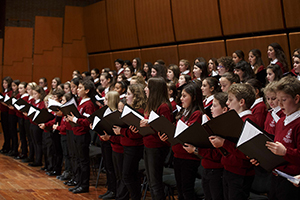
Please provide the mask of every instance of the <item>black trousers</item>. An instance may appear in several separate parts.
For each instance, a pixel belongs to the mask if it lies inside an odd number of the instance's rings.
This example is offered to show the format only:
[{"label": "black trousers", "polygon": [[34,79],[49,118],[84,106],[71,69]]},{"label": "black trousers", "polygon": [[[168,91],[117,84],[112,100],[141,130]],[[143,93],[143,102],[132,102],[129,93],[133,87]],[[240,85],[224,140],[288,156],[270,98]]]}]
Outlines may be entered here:
[{"label": "black trousers", "polygon": [[32,135],[32,136],[35,154],[35,163],[42,164],[42,159],[43,153],[42,148],[42,144],[43,130],[38,127],[37,125],[33,124],[31,124],[30,129],[31,127]]},{"label": "black trousers", "polygon": [[112,151],[112,157],[116,179],[116,199],[119,200],[129,200],[129,193],[127,187],[126,187],[124,182],[122,173],[123,167],[123,162],[124,158],[123,153],[120,153]]},{"label": "black trousers", "polygon": [[137,200],[141,199],[141,192],[140,194],[141,189],[141,185],[138,173],[139,167],[139,162],[141,159],[143,155],[144,146],[123,146],[124,150],[123,167],[122,171],[123,177],[124,182],[130,193],[130,196],[132,200]]},{"label": "black trousers", "polygon": [[227,200],[247,200],[250,194],[250,191],[252,183],[254,179],[254,176],[244,176],[235,174],[224,169],[223,176],[223,183],[224,199]]},{"label": "black trousers", "polygon": [[7,151],[11,150],[11,143],[9,129],[9,125],[8,112],[1,112],[1,123],[4,136],[4,141],[2,149]]},{"label": "black trousers", "polygon": [[222,200],[224,199],[223,192],[223,186],[222,182],[223,172],[223,168],[221,169],[204,169],[204,172],[202,176],[202,186],[204,191],[205,199],[206,200]]},{"label": "black trousers", "polygon": [[169,147],[153,148],[149,148],[145,147],[144,150],[144,156],[146,172],[147,177],[150,188],[151,196],[153,200],[163,200],[165,199],[164,188],[163,179],[162,181],[164,163],[167,155],[170,149]]},{"label": "black trousers", "polygon": [[269,194],[268,193],[268,198],[271,200],[299,200],[300,198],[300,189],[299,187],[295,187],[291,182],[286,179],[282,177],[273,175],[272,178],[271,188]]},{"label": "black trousers", "polygon": [[74,135],[72,130],[67,130],[67,140],[69,155],[72,168],[73,180],[79,182],[79,167],[77,163],[76,155],[75,150],[76,152],[76,147],[74,141]]},{"label": "black trousers", "polygon": [[194,186],[198,168],[200,164],[200,161],[196,160],[182,159],[178,158],[174,158],[174,168],[175,176],[178,192],[178,199],[191,200],[195,199]]},{"label": "black trousers", "polygon": [[65,165],[65,171],[70,171],[71,173],[72,167],[71,169],[71,164],[69,154],[67,139],[67,135],[61,135],[61,144],[63,156],[63,158]]},{"label": "black trousers", "polygon": [[29,154],[28,153],[27,139],[26,136],[25,123],[25,119],[21,117],[18,117],[19,129],[19,135],[21,143],[21,153],[25,155]]},{"label": "black trousers", "polygon": [[51,171],[53,170],[53,165],[54,167],[53,160],[54,150],[53,146],[53,142],[51,138],[51,133],[47,131],[44,131],[43,134],[43,151],[45,163],[44,167],[48,170]]},{"label": "black trousers", "polygon": [[11,150],[15,152],[18,152],[18,139],[17,128],[18,118],[17,116],[13,114],[9,114],[8,117],[9,127],[9,131],[10,137],[12,144]]},{"label": "black trousers", "polygon": [[62,168],[63,154],[63,152],[61,144],[61,136],[58,131],[54,131],[52,134],[52,138],[54,150],[54,165],[53,170],[59,172],[61,172]]},{"label": "black trousers", "polygon": [[31,125],[30,120],[26,119],[25,118],[24,123],[26,134],[28,141],[29,153],[28,158],[30,159],[34,159],[35,151],[34,152],[33,138],[33,134],[31,128],[30,129]]},{"label": "black trousers", "polygon": [[77,162],[78,165],[80,170],[79,173],[79,177],[78,186],[82,187],[83,188],[89,188],[90,172],[90,164],[89,151],[89,147],[91,140],[91,136],[88,131],[88,133],[87,133],[83,135],[74,135],[74,141],[76,149],[75,153]]},{"label": "black trousers", "polygon": [[116,193],[116,177],[114,169],[114,167],[112,159],[112,148],[110,144],[110,142],[107,142],[101,141],[101,146],[104,163],[104,166],[106,171],[108,190],[110,191],[114,191],[112,192]]}]

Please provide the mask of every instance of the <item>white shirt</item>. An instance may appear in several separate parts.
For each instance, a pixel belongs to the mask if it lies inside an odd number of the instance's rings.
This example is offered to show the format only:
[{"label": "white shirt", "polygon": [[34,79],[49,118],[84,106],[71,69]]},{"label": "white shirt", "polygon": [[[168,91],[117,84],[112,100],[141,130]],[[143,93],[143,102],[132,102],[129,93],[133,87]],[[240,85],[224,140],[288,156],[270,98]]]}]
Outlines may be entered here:
[{"label": "white shirt", "polygon": [[275,64],[279,61],[278,60],[276,57],[274,60],[269,63],[271,64]]},{"label": "white shirt", "polygon": [[94,83],[97,83],[99,80],[99,78],[95,78],[97,79],[94,79]]},{"label": "white shirt", "polygon": [[45,92],[48,88],[47,87],[43,87],[43,88]]},{"label": "white shirt", "polygon": [[[204,99],[204,104],[206,105],[210,103],[214,98],[214,95],[212,95]],[[205,108],[206,108],[206,107],[205,106]]]},{"label": "white shirt", "polygon": [[174,101],[174,98],[172,97],[170,98],[169,99],[170,102]]},{"label": "white shirt", "polygon": [[21,97],[22,98],[30,95],[28,93],[24,93]]},{"label": "white shirt", "polygon": [[288,125],[290,123],[300,117],[300,110],[297,111],[287,116],[286,117],[284,121],[284,126]]},{"label": "white shirt", "polygon": [[124,69],[125,68],[120,68],[117,73],[119,75]]},{"label": "white shirt", "polygon": [[184,74],[184,75],[189,73],[191,71],[189,70],[186,70],[180,74]]},{"label": "white shirt", "polygon": [[238,114],[240,118],[241,118],[247,115],[252,114],[251,110],[246,110]]},{"label": "white shirt", "polygon": [[256,99],[254,103],[253,104],[250,109],[254,108],[256,104],[257,105],[259,103],[263,102],[263,97],[259,97],[261,98]]},{"label": "white shirt", "polygon": [[90,98],[86,98],[81,100],[79,105],[81,105],[89,100],[90,100]]},{"label": "white shirt", "polygon": [[37,104],[42,100],[39,99],[37,100],[35,100],[35,104]]},{"label": "white shirt", "polygon": [[217,76],[218,75],[218,71],[212,71],[212,76]]}]

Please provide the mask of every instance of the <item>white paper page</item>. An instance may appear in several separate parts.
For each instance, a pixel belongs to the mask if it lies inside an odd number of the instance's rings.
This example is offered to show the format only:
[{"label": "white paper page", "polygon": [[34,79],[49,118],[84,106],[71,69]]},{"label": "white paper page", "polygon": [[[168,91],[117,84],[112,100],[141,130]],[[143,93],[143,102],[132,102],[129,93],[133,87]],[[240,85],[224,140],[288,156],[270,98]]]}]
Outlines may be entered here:
[{"label": "white paper page", "polygon": [[62,104],[54,100],[49,98],[48,101],[48,107],[53,106],[60,106],[58,107],[62,106]]},{"label": "white paper page", "polygon": [[29,109],[28,114],[28,116],[37,111],[36,110],[36,109],[31,106]]},{"label": "white paper page", "polygon": [[77,107],[77,104],[74,98],[71,99],[71,100],[62,105],[61,106],[61,107],[65,107],[73,104]]},{"label": "white paper page", "polygon": [[39,110],[36,110],[35,115],[34,113],[33,121],[36,119],[40,112]]},{"label": "white paper page", "polygon": [[241,145],[249,140],[254,137],[262,133],[261,132],[260,130],[259,130],[250,123],[247,121],[246,121],[240,137],[237,144],[237,147]]},{"label": "white paper page", "polygon": [[18,110],[20,110],[26,106],[24,105],[20,105],[20,106],[16,104],[13,106]]},{"label": "white paper page", "polygon": [[279,175],[287,179],[291,182],[295,184],[299,184],[300,183],[300,179],[297,179],[292,176],[285,173],[276,169],[275,168],[275,172]]},{"label": "white paper page", "polygon": [[159,119],[159,115],[153,111],[151,111],[149,117],[148,124],[157,119],[158,117]]},{"label": "white paper page", "polygon": [[4,100],[5,103],[8,99],[9,100],[10,97],[6,94]]},{"label": "white paper page", "polygon": [[271,114],[273,118],[276,123],[278,122],[280,118],[276,113],[272,112]]},{"label": "white paper page", "polygon": [[97,125],[101,120],[99,117],[95,116],[92,127],[93,131]]},{"label": "white paper page", "polygon": [[12,105],[14,105],[17,100],[16,98],[12,98]]},{"label": "white paper page", "polygon": [[112,113],[111,109],[108,107],[105,111],[103,115],[103,117],[105,117],[110,114]]},{"label": "white paper page", "polygon": [[131,109],[126,105],[125,105],[122,112],[121,117],[122,118],[130,113],[131,113]]},{"label": "white paper page", "polygon": [[0,99],[3,99],[3,97],[4,96],[0,95]]},{"label": "white paper page", "polygon": [[202,124],[200,125],[202,125],[207,122],[209,121],[209,120],[206,114],[205,114],[203,115],[202,116]]},{"label": "white paper page", "polygon": [[132,110],[132,113],[136,116],[141,120],[145,118],[143,117],[138,113],[137,112]]},{"label": "white paper page", "polygon": [[182,120],[178,120],[178,121],[175,132],[174,137],[175,138],[181,134],[182,132],[188,128],[188,124],[187,126]]}]

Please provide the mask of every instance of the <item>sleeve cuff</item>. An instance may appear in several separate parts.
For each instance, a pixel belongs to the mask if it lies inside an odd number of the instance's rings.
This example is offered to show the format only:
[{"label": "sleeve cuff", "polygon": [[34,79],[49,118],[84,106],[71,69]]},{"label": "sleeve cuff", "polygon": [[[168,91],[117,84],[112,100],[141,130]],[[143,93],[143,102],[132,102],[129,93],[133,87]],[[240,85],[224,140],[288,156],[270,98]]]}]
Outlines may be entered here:
[{"label": "sleeve cuff", "polygon": [[78,118],[74,116],[73,118],[73,122],[76,123],[77,123]]}]

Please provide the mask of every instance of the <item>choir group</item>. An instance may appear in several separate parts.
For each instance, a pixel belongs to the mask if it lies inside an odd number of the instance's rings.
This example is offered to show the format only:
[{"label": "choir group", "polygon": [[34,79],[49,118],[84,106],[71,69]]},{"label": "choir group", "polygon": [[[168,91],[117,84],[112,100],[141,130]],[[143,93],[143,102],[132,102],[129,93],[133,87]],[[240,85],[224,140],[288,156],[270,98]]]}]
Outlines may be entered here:
[{"label": "choir group", "polygon": [[[75,193],[89,192],[90,163],[89,150],[93,125],[88,119],[94,112],[106,105],[112,111],[122,111],[126,104],[142,115],[139,126],[130,125],[126,127],[113,126],[111,135],[105,132],[98,133],[101,145],[107,179],[107,192],[98,197],[104,199],[141,199],[141,179],[139,175],[139,160],[144,159],[146,176],[152,199],[165,199],[163,172],[166,160],[171,160],[175,175],[178,199],[195,200],[194,186],[199,166],[203,168],[201,175],[202,185],[205,200],[213,199],[240,200],[249,198],[251,187],[257,170],[267,174],[259,165],[260,160],[249,157],[240,151],[232,141],[219,135],[210,135],[208,139],[214,148],[205,148],[188,143],[177,143],[171,145],[169,136],[161,131],[143,135],[138,131],[149,126],[149,116],[152,111],[168,120],[175,125],[180,121],[189,126],[197,122],[202,124],[233,109],[243,121],[250,119],[268,133],[274,136],[274,140],[266,143],[266,148],[274,154],[283,157],[285,161],[275,169],[300,179],[300,62],[300,48],[293,52],[293,66],[290,72],[287,59],[279,43],[272,43],[266,48],[270,64],[264,65],[260,49],[252,49],[248,54],[248,63],[245,59],[244,51],[236,50],[231,57],[211,58],[207,61],[201,57],[196,58],[193,64],[183,58],[178,65],[172,64],[166,66],[163,60],[141,63],[140,58],[135,58],[131,61],[118,59],[114,62],[116,70],[105,68],[100,72],[97,68],[81,73],[74,70],[72,80],[62,84],[60,78],[54,78],[49,89],[46,78],[40,78],[38,85],[34,82],[27,83],[7,77],[2,79],[1,120],[4,137],[4,142],[1,153],[29,163],[28,165],[35,167],[39,166],[50,176],[55,176],[69,186],[74,186],[68,190]],[[300,195],[299,185],[273,172],[272,180],[268,194],[268,199],[299,199]],[[38,124],[30,116],[30,111],[22,111],[15,101],[7,103],[8,98],[22,99],[38,110],[45,108],[55,116],[52,120]],[[49,109],[50,101],[54,100],[63,105],[74,100],[80,115],[76,117],[75,113],[64,114],[60,109],[54,110]],[[21,145],[19,153],[19,137]]]}]

